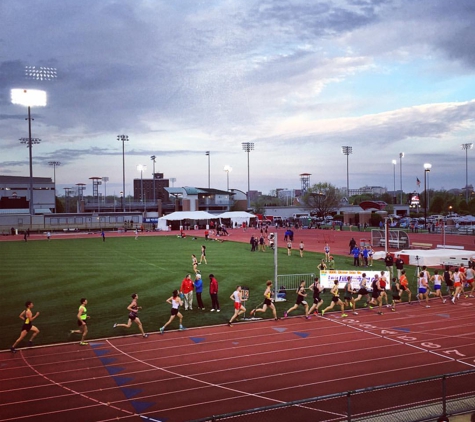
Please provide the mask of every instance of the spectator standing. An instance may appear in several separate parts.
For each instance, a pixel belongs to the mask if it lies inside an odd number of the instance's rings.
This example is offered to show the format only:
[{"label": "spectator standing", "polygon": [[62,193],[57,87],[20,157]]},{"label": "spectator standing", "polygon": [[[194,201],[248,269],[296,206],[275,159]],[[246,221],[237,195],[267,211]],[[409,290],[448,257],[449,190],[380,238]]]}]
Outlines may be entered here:
[{"label": "spectator standing", "polygon": [[385,258],[384,258],[386,269],[389,273],[389,277],[392,278],[393,274],[393,268],[394,260],[392,255],[388,252],[387,253]]},{"label": "spectator standing", "polygon": [[397,272],[397,279],[399,280],[401,276],[402,271],[404,268],[404,262],[400,255],[398,254],[395,261],[395,264]]},{"label": "spectator standing", "polygon": [[350,256],[352,254],[354,249],[356,246],[356,242],[354,238],[351,238],[350,242],[349,243],[350,253],[349,251]]},{"label": "spectator standing", "polygon": [[193,294],[193,290],[194,286],[190,274],[187,274],[186,277],[182,281],[180,289],[180,294],[183,294],[183,298],[185,310],[189,310],[188,309],[192,310]]},{"label": "spectator standing", "polygon": [[352,251],[353,256],[354,260],[354,264],[352,265],[359,267],[360,265],[360,249],[356,246],[355,246]]},{"label": "spectator standing", "polygon": [[201,278],[201,274],[196,274],[195,278],[194,285],[196,296],[197,301],[199,309],[204,310],[205,310],[204,305],[202,299],[203,286],[203,282]]},{"label": "spectator standing", "polygon": [[212,303],[212,307],[211,312],[215,311],[220,312],[220,310],[218,298],[218,282],[213,273],[209,275],[210,283],[210,295]]}]

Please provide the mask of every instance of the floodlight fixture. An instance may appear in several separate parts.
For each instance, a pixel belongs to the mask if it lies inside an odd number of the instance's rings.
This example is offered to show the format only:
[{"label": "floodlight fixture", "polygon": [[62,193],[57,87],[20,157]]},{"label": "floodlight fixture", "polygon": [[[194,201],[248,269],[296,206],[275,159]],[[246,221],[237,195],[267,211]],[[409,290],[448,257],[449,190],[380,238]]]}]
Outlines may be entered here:
[{"label": "floodlight fixture", "polygon": [[39,90],[33,89],[11,89],[11,102],[14,104],[21,105],[29,107],[46,106],[47,102],[47,96],[46,91]]},{"label": "floodlight fixture", "polygon": [[34,66],[25,66],[25,75],[26,79],[32,80],[49,81],[57,78],[57,69],[52,67]]}]

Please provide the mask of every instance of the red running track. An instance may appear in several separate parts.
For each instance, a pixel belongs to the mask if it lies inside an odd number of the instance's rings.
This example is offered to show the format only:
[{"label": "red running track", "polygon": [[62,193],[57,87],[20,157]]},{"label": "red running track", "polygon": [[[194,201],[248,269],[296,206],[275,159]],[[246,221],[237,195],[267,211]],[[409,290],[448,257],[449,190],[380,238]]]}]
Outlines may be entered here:
[{"label": "red running track", "polygon": [[[0,421],[7,421],[135,421],[187,421],[213,415],[361,388],[466,370],[475,368],[475,342],[474,299],[463,299],[455,305],[432,300],[430,309],[417,304],[399,306],[397,312],[378,315],[371,310],[362,310],[359,315],[344,319],[335,313],[306,320],[300,316],[277,321],[239,322],[232,327],[218,326],[153,334],[147,340],[137,336],[98,340],[85,347],[72,344],[21,349],[15,356],[8,352],[0,353]],[[413,392],[404,387],[403,391],[385,390],[360,402],[355,401],[355,412],[396,408],[401,401],[406,404],[428,402],[441,386],[421,384]],[[342,420],[344,416],[344,402],[340,407],[332,403],[317,402],[279,413],[279,421],[303,417],[307,420]],[[468,385],[453,385],[463,393]]]}]

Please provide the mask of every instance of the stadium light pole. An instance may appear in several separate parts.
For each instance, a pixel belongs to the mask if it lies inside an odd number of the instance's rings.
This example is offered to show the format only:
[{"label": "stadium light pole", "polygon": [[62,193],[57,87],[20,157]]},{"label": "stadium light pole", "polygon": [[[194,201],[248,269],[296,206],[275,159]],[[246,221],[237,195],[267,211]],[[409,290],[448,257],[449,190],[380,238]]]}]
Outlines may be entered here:
[{"label": "stadium light pole", "polygon": [[62,164],[58,161],[52,161],[48,162],[49,167],[50,166],[53,166],[53,180],[55,192],[55,202],[54,211],[56,214],[56,178],[55,171],[56,167],[61,165]]},{"label": "stadium light pole", "polygon": [[247,207],[248,211],[251,208],[250,203],[250,168],[249,155],[250,151],[254,150],[254,143],[250,142],[242,142],[242,147],[245,152],[247,152],[248,172],[248,180],[247,201]]},{"label": "stadium light pole", "polygon": [[32,144],[38,144],[42,141],[37,138],[32,138],[31,123],[32,120],[31,115],[31,107],[42,106],[46,106],[47,102],[47,96],[45,91],[39,90],[17,89],[11,89],[11,103],[26,106],[28,110],[28,117],[25,119],[28,120],[28,138],[20,138],[21,143],[25,143],[29,149],[29,192],[30,190],[29,206],[30,222],[29,227],[32,228],[32,219],[34,214],[33,199],[33,175],[32,152]]},{"label": "stadium light pole", "polygon": [[465,150],[466,156],[466,189],[465,187],[466,193],[466,199],[467,205],[469,201],[468,184],[468,150],[472,149],[473,148],[473,144],[471,143],[465,143],[460,145],[463,150]]},{"label": "stadium light pole", "polygon": [[145,165],[139,164],[141,165],[137,165],[137,169],[140,173],[141,177],[141,195],[140,202],[144,203],[143,188],[143,171],[145,171],[147,167]]},{"label": "stadium light pole", "polygon": [[427,173],[430,172],[432,165],[429,163],[425,163],[424,166],[424,203],[425,201],[424,208],[424,227],[426,230],[427,226],[427,216],[428,202],[427,181]]},{"label": "stadium light pole", "polygon": [[156,157],[157,156],[153,155],[149,158],[152,160],[153,166],[153,198],[154,206],[155,208],[156,200],[156,195],[155,178],[155,171]]},{"label": "stadium light pole", "polygon": [[392,160],[393,168],[393,180],[394,184],[393,186],[394,190],[393,197],[393,202],[395,205],[397,201],[396,188],[396,168],[397,162],[396,160]]},{"label": "stadium light pole", "polygon": [[208,189],[210,189],[210,151],[206,151],[205,153],[208,158]]},{"label": "stadium light pole", "polygon": [[49,166],[53,166],[53,182],[55,185],[56,181],[55,172],[56,167],[60,166],[62,164],[58,161],[51,161],[47,163]]},{"label": "stadium light pole", "polygon": [[125,199],[124,201],[125,193],[125,146],[124,148],[125,142],[129,141],[129,139],[127,135],[117,135],[117,140],[122,142],[122,146],[123,164],[123,191],[122,189],[123,194],[121,198],[122,206],[122,211],[125,212]]},{"label": "stadium light pole", "polygon": [[400,197],[400,203],[402,206],[403,202],[403,193],[402,176],[402,158],[404,158],[404,152],[400,152],[402,153],[399,153],[400,165],[400,188],[401,192]]},{"label": "stadium light pole", "polygon": [[232,170],[232,167],[228,165],[225,165],[224,168],[224,170],[227,174],[227,191],[229,191],[229,174]]},{"label": "stadium light pole", "polygon": [[349,155],[352,154],[352,147],[350,146],[342,146],[341,149],[342,153],[347,156],[347,191],[348,201],[350,196],[349,191]]}]

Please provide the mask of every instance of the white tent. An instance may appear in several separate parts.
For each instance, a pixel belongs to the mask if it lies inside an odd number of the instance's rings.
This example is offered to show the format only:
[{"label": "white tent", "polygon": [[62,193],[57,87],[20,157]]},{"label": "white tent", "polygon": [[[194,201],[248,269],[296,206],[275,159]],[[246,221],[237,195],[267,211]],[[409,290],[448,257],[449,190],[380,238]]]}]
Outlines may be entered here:
[{"label": "white tent", "polygon": [[167,221],[198,220],[209,220],[218,217],[214,215],[204,211],[179,211],[166,215],[159,217],[157,227],[162,230],[168,230],[168,225]]},{"label": "white tent", "polygon": [[164,219],[170,221],[179,221],[187,219],[194,220],[207,220],[219,217],[209,213],[205,211],[177,211],[159,218]]},{"label": "white tent", "polygon": [[232,225],[232,227],[236,226],[237,222],[237,226],[241,226],[245,221],[248,227],[249,226],[249,222],[251,218],[255,218],[257,216],[256,215],[243,211],[229,211],[231,212],[226,212],[217,216],[218,218],[223,219],[223,218],[227,219],[231,219]]}]

